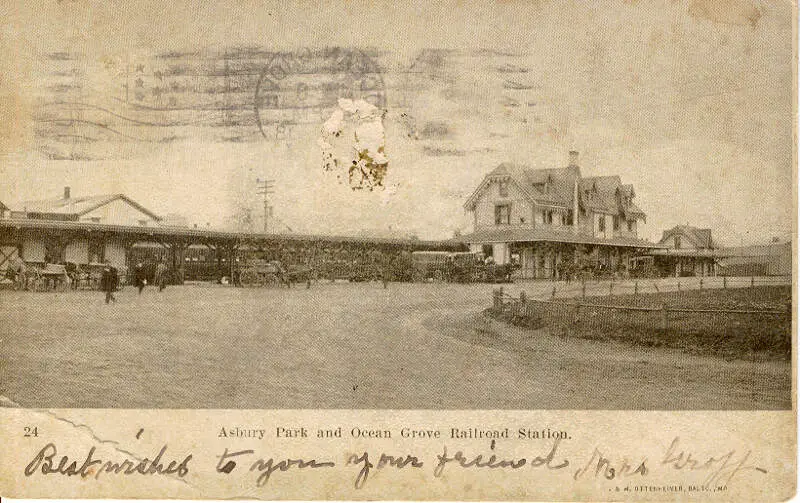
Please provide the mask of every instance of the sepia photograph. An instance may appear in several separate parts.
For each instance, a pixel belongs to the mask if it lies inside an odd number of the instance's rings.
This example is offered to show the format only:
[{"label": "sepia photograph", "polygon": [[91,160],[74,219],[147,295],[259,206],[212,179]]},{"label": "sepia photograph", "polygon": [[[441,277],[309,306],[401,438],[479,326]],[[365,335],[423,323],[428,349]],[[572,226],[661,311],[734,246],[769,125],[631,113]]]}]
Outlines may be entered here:
[{"label": "sepia photograph", "polygon": [[[242,5],[226,18],[222,4],[202,6],[182,25],[159,24],[154,2],[94,5],[62,0],[31,6],[5,5],[0,110],[0,400],[7,407],[158,409],[417,409],[786,410],[792,408],[792,306],[795,221],[795,13],[792,3],[755,1],[563,2],[460,4],[440,25],[415,22],[442,14],[441,5],[410,3],[359,10],[356,4],[272,6],[250,19]],[[190,12],[190,1],[169,12]]]},{"label": "sepia photograph", "polygon": [[0,446],[0,496],[5,498],[320,501],[787,501],[797,491],[796,345],[798,16],[796,3],[783,0],[498,0],[485,1],[127,0],[0,0]]}]

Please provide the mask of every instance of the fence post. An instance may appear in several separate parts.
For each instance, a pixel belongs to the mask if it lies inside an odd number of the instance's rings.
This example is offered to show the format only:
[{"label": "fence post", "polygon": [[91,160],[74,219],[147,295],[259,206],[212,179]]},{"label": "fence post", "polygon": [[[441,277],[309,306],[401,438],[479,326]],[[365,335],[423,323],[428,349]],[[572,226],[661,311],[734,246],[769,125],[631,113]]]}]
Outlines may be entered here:
[{"label": "fence post", "polygon": [[702,290],[703,288],[703,279],[701,276],[699,284],[699,289]]},{"label": "fence post", "polygon": [[554,286],[553,285],[552,294],[551,298],[555,298],[556,294],[556,287]]},{"label": "fence post", "polygon": [[723,288],[726,289],[727,289],[727,276],[723,276]]},{"label": "fence post", "polygon": [[635,281],[634,290],[634,294],[637,295],[638,295],[638,281]]},{"label": "fence post", "polygon": [[657,293],[660,293],[660,291],[656,282],[653,282],[653,285]]},{"label": "fence post", "polygon": [[502,299],[501,288],[500,290],[494,289],[493,292],[493,307],[495,310],[499,309],[502,305]]},{"label": "fence post", "polygon": [[678,281],[677,286],[677,290],[680,291],[681,289],[681,285],[680,281]]},{"label": "fence post", "polygon": [[612,281],[609,286],[609,296],[611,296],[613,291],[613,281]]},{"label": "fence post", "polygon": [[666,331],[668,328],[668,312],[666,304],[662,304],[661,315],[661,326],[662,330]]},{"label": "fence post", "polygon": [[582,281],[582,298],[585,298],[586,296],[586,281],[584,278]]},{"label": "fence post", "polygon": [[749,286],[754,287],[754,276],[751,276],[751,285]]}]

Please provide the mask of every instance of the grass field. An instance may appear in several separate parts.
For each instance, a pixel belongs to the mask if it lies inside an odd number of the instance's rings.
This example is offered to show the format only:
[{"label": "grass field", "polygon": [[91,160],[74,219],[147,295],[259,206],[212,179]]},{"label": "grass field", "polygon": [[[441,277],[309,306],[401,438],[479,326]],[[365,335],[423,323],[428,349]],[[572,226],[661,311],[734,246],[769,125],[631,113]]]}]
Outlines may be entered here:
[{"label": "grass field", "polygon": [[[559,299],[554,303],[534,303],[530,316],[520,316],[513,312],[489,312],[499,319],[529,328],[544,329],[561,336],[606,341],[613,340],[639,346],[676,348],[685,352],[717,356],[728,359],[781,359],[789,362],[791,355],[791,286],[784,285],[724,289],[686,290],[677,292],[591,297],[584,299]],[[649,308],[655,311],[622,310],[606,308],[601,306]],[[673,310],[664,317],[659,310],[664,307]],[[583,304],[577,311],[574,304]]]},{"label": "grass field", "polygon": [[161,294],[149,287],[140,297],[132,287],[120,292],[117,304],[104,305],[102,293],[85,291],[50,293],[0,291],[0,394],[25,407],[218,408],[621,409],[771,409],[791,407],[791,365],[787,362],[726,361],[662,348],[636,348],[625,344],[556,337],[541,331],[524,330],[487,319],[480,313],[490,301],[493,285],[393,284],[318,284],[309,289],[243,289],[207,286],[171,287]]}]

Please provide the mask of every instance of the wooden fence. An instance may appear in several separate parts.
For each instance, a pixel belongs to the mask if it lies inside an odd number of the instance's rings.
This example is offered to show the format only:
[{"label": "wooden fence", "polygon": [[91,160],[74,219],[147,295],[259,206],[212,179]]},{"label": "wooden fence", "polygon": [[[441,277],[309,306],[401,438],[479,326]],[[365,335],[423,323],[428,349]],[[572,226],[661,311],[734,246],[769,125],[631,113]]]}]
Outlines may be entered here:
[{"label": "wooden fence", "polygon": [[714,278],[711,288],[740,289],[733,293],[737,298],[734,307],[699,301],[698,290],[710,287],[708,280],[691,283],[692,288],[684,281],[680,282],[647,284],[643,281],[632,283],[578,284],[554,289],[547,295],[530,298],[523,290],[518,297],[509,296],[502,288],[493,290],[492,311],[496,317],[514,324],[534,328],[545,328],[556,334],[574,333],[587,338],[631,339],[645,344],[662,345],[666,338],[682,337],[704,347],[729,344],[734,340],[751,349],[778,348],[782,351],[790,349],[792,308],[791,297],[779,297],[765,298],[763,289],[750,287],[785,284],[775,279],[755,278]]}]

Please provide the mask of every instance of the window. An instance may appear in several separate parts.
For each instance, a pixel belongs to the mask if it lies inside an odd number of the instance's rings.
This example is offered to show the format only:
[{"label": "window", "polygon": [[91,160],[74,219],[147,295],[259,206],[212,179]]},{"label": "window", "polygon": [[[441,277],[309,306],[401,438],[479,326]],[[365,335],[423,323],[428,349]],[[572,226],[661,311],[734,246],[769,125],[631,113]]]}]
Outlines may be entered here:
[{"label": "window", "polygon": [[542,213],[542,219],[543,223],[548,224],[552,224],[553,220],[553,211],[551,210],[543,210]]},{"label": "window", "polygon": [[634,220],[628,220],[627,223],[627,227],[629,232],[633,232],[634,228],[635,222]]},{"label": "window", "polygon": [[613,219],[613,229],[614,231],[618,231],[620,227],[620,221],[618,216],[614,214]]},{"label": "window", "polygon": [[499,182],[499,195],[502,197],[508,197],[508,182],[502,181],[503,182]]},{"label": "window", "polygon": [[676,235],[675,237],[674,235],[674,244],[676,249],[682,248],[681,247],[681,237],[680,235]]},{"label": "window", "polygon": [[598,231],[601,232],[605,232],[606,227],[605,224],[605,215],[599,215],[598,226]]},{"label": "window", "polygon": [[496,225],[506,225],[510,224],[511,218],[510,205],[495,205],[495,221]]},{"label": "window", "polygon": [[574,217],[573,210],[568,210],[566,214],[566,221],[565,225],[573,225],[574,221]]}]

